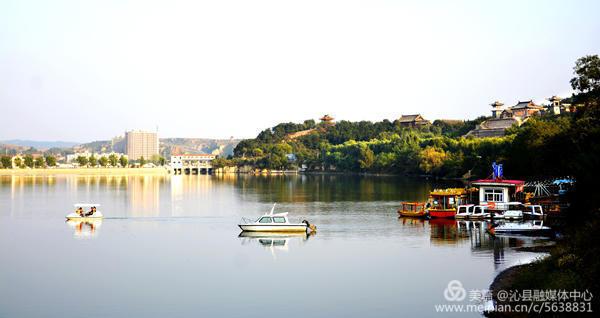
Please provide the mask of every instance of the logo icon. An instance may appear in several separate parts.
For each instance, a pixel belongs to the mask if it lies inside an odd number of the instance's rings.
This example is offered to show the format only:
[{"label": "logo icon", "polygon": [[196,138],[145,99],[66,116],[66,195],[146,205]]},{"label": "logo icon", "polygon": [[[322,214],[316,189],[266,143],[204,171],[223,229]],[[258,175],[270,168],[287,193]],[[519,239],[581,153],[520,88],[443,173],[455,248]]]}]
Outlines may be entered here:
[{"label": "logo icon", "polygon": [[463,287],[462,283],[458,280],[453,280],[449,282],[447,287],[444,291],[444,296],[447,301],[461,301],[465,299],[466,295],[466,291]]}]

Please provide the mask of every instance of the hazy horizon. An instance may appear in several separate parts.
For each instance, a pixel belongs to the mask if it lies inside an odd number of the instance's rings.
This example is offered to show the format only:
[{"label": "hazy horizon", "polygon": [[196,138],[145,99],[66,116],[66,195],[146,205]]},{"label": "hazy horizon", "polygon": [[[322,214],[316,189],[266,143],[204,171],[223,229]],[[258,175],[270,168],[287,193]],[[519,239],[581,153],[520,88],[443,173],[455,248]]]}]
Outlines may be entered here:
[{"label": "hazy horizon", "polygon": [[507,1],[496,3],[473,1],[446,2],[442,1],[235,1],[178,1],[170,2],[120,1],[3,1],[0,5],[0,103],[3,115],[0,121],[0,139],[52,140],[85,142],[108,139],[133,129],[155,130],[158,126],[160,138],[253,138],[262,130],[282,122],[299,122],[329,113],[338,120],[393,120],[404,114],[420,113],[429,119],[468,119],[490,114],[490,103],[498,99],[511,106],[519,100],[533,99],[539,102],[552,95],[571,96],[569,82],[575,60],[581,56],[600,53],[599,1]]}]

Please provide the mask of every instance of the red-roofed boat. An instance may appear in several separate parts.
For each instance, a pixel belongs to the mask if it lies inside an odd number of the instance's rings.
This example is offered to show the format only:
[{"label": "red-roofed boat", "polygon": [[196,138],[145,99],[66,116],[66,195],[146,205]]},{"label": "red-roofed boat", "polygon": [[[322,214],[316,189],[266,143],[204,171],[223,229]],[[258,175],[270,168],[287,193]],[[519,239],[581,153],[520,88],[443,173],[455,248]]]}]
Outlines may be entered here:
[{"label": "red-roofed boat", "polygon": [[463,188],[449,188],[447,189],[436,189],[430,193],[428,213],[431,218],[454,218],[457,210],[457,205],[467,204],[467,190]]}]

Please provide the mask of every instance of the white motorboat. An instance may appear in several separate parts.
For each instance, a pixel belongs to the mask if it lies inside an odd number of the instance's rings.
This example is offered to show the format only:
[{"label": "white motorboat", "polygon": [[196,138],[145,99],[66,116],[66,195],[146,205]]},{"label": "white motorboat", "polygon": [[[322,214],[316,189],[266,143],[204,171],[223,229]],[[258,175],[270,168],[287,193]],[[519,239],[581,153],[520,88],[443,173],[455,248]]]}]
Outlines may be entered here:
[{"label": "white motorboat", "polygon": [[530,219],[541,219],[545,216],[544,215],[543,209],[541,205],[525,205],[524,207],[523,216]]},{"label": "white motorboat", "polygon": [[507,208],[503,215],[504,215],[504,219],[509,220],[519,220],[523,219],[523,204],[520,202],[510,202],[506,204]]},{"label": "white motorboat", "polygon": [[103,215],[101,211],[97,210],[100,204],[90,203],[78,203],[74,205],[76,211],[69,214],[65,216],[67,220],[79,220],[81,221],[102,219]]},{"label": "white motorboat", "polygon": [[258,232],[300,232],[315,231],[316,227],[305,220],[299,223],[290,223],[288,217],[288,212],[280,213],[274,213],[275,204],[270,212],[260,217],[255,221],[242,218],[242,222],[238,225],[243,231]]},{"label": "white motorboat", "polygon": [[475,206],[474,204],[469,204],[465,205],[459,205],[456,212],[455,217],[457,219],[466,219],[470,218],[473,213]]},{"label": "white motorboat", "polygon": [[549,227],[543,225],[543,221],[529,221],[531,222],[515,223],[507,223],[499,225],[492,229],[492,233],[499,235],[551,235],[553,230]]}]

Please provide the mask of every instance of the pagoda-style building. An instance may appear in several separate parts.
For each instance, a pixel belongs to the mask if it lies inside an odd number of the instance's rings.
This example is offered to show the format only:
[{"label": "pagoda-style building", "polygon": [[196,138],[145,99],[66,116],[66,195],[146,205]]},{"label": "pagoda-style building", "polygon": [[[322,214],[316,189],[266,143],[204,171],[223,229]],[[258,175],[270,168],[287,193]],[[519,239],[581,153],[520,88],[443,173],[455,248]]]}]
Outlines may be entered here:
[{"label": "pagoda-style building", "polygon": [[546,99],[550,102],[546,106],[546,113],[557,115],[564,113],[573,112],[574,108],[571,104],[563,103],[563,98],[554,95],[551,97]]},{"label": "pagoda-style building", "polygon": [[334,118],[327,114],[324,115],[324,116],[320,118],[321,122],[321,124],[326,126],[330,126],[336,124],[332,121],[334,121]]},{"label": "pagoda-style building", "polygon": [[500,117],[502,113],[504,104],[503,103],[499,101],[496,101],[489,105],[493,106],[492,107],[492,117],[495,118],[500,118]]},{"label": "pagoda-style building", "polygon": [[429,121],[425,119],[422,115],[418,114],[413,114],[415,115],[401,115],[401,116],[398,120],[399,124],[403,127],[416,127],[425,126],[431,124]]},{"label": "pagoda-style building", "polygon": [[492,109],[492,118],[488,119],[477,125],[475,129],[470,131],[466,136],[483,137],[494,137],[503,136],[506,130],[514,125],[519,126],[526,122],[530,117],[545,114],[552,114],[557,115],[572,109],[569,104],[563,104],[561,98],[557,96],[553,96],[547,99],[550,103],[544,106],[535,104],[532,100],[518,101],[516,105],[504,108],[504,104],[498,101],[491,103]]},{"label": "pagoda-style building", "polygon": [[515,117],[523,120],[533,115],[539,114],[540,112],[544,110],[544,107],[535,104],[531,99],[527,101],[520,101],[515,105],[506,110],[507,114],[506,118],[507,117]]}]

